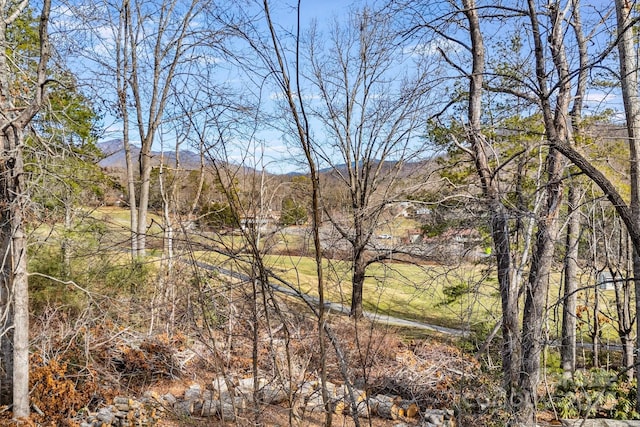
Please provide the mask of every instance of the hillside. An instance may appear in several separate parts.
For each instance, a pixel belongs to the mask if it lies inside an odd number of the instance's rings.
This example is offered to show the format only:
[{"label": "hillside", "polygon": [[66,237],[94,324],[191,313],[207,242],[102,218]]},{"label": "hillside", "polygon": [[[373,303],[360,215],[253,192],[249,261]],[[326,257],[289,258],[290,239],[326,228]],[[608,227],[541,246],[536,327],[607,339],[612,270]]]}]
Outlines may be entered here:
[{"label": "hillside", "polygon": [[[122,140],[115,139],[113,140],[105,141],[98,143],[98,148],[104,153],[104,158],[99,162],[99,166],[106,168],[126,169],[125,153],[123,147]],[[189,170],[199,169],[200,165],[200,159],[198,154],[188,150],[180,150],[179,153],[180,162],[183,168]],[[155,166],[159,164],[162,157],[164,157],[164,162],[171,165],[175,164],[176,155],[174,150],[170,149],[163,153],[159,151],[152,150],[151,154],[152,158],[152,164]],[[131,145],[133,162],[137,162],[140,152],[140,147],[137,145]]]}]

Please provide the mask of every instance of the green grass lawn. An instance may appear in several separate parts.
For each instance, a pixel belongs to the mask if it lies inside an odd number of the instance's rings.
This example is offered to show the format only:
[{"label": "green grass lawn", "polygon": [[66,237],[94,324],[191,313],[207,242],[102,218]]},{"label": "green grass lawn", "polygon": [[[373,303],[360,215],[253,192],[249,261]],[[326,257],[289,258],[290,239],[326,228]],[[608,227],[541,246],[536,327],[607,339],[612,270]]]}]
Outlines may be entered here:
[{"label": "green grass lawn", "polygon": [[[383,264],[373,264],[368,268],[364,291],[364,308],[370,311],[447,327],[489,331],[500,318],[500,300],[495,272],[486,270],[486,266],[467,263],[449,266],[427,264],[421,265],[397,262],[388,262]],[[311,257],[280,255],[264,256],[264,263],[270,270],[302,292],[317,296],[317,280],[315,260]],[[349,306],[351,301],[351,275],[349,262],[334,260],[324,260],[325,296],[327,300]],[[110,207],[101,207],[89,212],[91,218],[96,219],[114,238],[121,239],[124,245],[129,237],[130,218],[128,209]],[[287,248],[300,248],[308,245],[310,239],[301,231],[297,233],[283,233],[265,234],[263,244],[273,253],[287,253]],[[560,275],[552,276],[552,284],[549,296],[550,311],[547,326],[551,336],[559,336],[561,322],[560,307],[557,303],[560,293]],[[241,233],[204,233],[199,238],[203,243],[215,247],[239,250],[245,245]],[[213,251],[199,251],[194,256],[207,262],[233,268],[231,260]],[[612,318],[616,318],[613,291],[601,292],[601,309],[607,307]],[[602,325],[602,341],[615,341],[617,337],[612,321]],[[161,218],[150,212],[150,235],[162,236]],[[579,304],[589,305],[593,298],[592,293],[580,292],[578,296]],[[581,328],[584,337],[588,342],[588,323],[582,323]],[[403,220],[403,228],[415,227],[414,222]],[[149,256],[159,255],[160,249],[149,249]],[[39,231],[44,237],[46,231]]]},{"label": "green grass lawn", "polygon": [[[477,327],[487,322],[492,323],[496,321],[499,299],[496,294],[495,284],[483,275],[481,269],[470,264],[453,269],[444,266],[418,265],[403,263],[390,263],[386,264],[376,264],[369,267],[363,295],[365,309],[371,311],[443,326],[460,328]],[[303,292],[317,296],[316,262],[310,257],[272,256],[265,257],[266,264],[281,277],[294,284]],[[351,299],[351,280],[349,263],[344,261],[326,260],[323,265],[325,276],[325,296],[330,301],[350,305]],[[475,292],[463,294],[452,303],[446,304],[445,288],[453,287],[470,289]]]}]

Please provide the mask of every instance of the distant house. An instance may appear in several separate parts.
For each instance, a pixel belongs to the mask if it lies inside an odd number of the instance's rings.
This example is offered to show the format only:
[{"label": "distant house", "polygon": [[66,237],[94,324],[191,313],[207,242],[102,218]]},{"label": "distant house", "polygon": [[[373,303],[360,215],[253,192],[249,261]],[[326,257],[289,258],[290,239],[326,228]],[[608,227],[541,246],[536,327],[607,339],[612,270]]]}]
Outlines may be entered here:
[{"label": "distant house", "polygon": [[619,279],[614,279],[611,273],[607,271],[602,271],[598,274],[597,281],[597,285],[598,289],[603,290],[614,290],[616,282],[624,279],[618,278]]},{"label": "distant house", "polygon": [[401,217],[407,218],[410,216],[410,212],[409,212],[412,208],[413,206],[411,202],[402,202],[394,204],[390,210],[391,214],[396,218]]},{"label": "distant house", "polygon": [[423,234],[421,230],[419,229],[409,229],[411,230],[407,230],[407,234],[405,238],[403,239],[403,243],[408,244],[417,244],[422,242]]},{"label": "distant house", "polygon": [[441,240],[451,242],[471,244],[475,244],[482,241],[479,231],[473,228],[453,228],[447,230],[435,238]]},{"label": "distant house", "polygon": [[448,230],[437,236],[423,239],[423,244],[429,247],[431,252],[438,255],[441,259],[466,259],[475,260],[485,255],[483,248],[483,240],[479,231],[472,228],[454,228]]},{"label": "distant house", "polygon": [[261,217],[250,216],[240,217],[240,225],[243,230],[254,228],[264,231],[275,224],[276,224],[277,220],[275,216],[271,214],[266,215]]}]

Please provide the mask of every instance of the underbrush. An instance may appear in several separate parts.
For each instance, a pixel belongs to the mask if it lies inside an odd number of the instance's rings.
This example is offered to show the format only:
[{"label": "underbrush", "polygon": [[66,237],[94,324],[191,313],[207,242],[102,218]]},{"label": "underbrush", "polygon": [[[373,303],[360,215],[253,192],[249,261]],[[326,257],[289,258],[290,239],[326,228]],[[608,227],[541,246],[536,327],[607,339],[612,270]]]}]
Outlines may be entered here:
[{"label": "underbrush", "polygon": [[[33,350],[31,376],[32,422],[37,425],[78,426],[83,414],[109,404],[119,395],[138,396],[160,384],[181,383],[185,377],[205,385],[220,375],[230,378],[248,378],[254,370],[252,323],[236,317],[205,332],[207,327],[196,322],[171,335],[159,334],[150,335],[136,331],[108,317],[100,317],[96,311],[87,311],[73,320],[63,312],[50,309],[34,322]],[[476,402],[486,391],[473,390],[472,383],[481,383],[485,387],[497,387],[489,378],[482,374],[477,361],[454,346],[435,340],[414,340],[407,343],[393,330],[362,321],[356,323],[346,317],[330,317],[329,323],[342,353],[330,348],[327,355],[328,381],[340,387],[348,380],[358,390],[366,391],[368,395],[385,394],[416,402],[421,408],[455,409],[459,420],[495,419],[495,408],[480,410]],[[293,311],[279,313],[278,321],[270,325],[260,322],[256,362],[259,374],[278,384],[299,384],[317,377],[322,361],[319,357],[316,326],[313,319]],[[347,362],[347,379],[340,367],[340,356]],[[293,395],[285,407],[296,407],[297,396]],[[236,309],[245,309],[238,299]]]},{"label": "underbrush", "polygon": [[[269,383],[289,387],[286,401],[279,404],[284,411],[297,412],[303,398],[295,391],[304,384],[318,383],[320,373],[326,363],[327,380],[338,389],[348,384],[358,395],[371,396],[382,394],[413,402],[423,409],[454,409],[460,425],[481,421],[486,425],[502,418],[498,382],[483,372],[477,361],[455,345],[436,339],[417,339],[407,342],[395,329],[336,315],[327,317],[327,353],[324,359],[320,357],[317,319],[310,309],[289,297],[265,288],[253,289],[250,282],[223,277],[213,271],[197,272],[187,263],[176,263],[170,277],[154,264],[128,263],[120,257],[101,253],[94,258],[75,259],[62,282],[50,278],[61,274],[54,265],[61,255],[55,251],[43,251],[33,259],[32,271],[40,271],[42,276],[32,276],[31,395],[34,425],[76,426],[84,414],[110,404],[117,395],[138,396],[160,384],[181,383],[186,377],[205,386],[221,376],[232,381],[258,375]],[[253,418],[256,423],[265,415],[265,407],[255,408]],[[302,412],[297,414],[303,426],[306,418],[318,415]],[[491,395],[491,406],[484,403],[487,395]]]},{"label": "underbrush", "polygon": [[550,395],[541,402],[543,408],[555,412],[561,418],[594,418],[598,417],[625,420],[640,419],[640,415],[635,408],[637,388],[635,380],[631,382],[613,372],[601,369],[593,369],[586,371],[576,371],[572,379],[559,379]]}]

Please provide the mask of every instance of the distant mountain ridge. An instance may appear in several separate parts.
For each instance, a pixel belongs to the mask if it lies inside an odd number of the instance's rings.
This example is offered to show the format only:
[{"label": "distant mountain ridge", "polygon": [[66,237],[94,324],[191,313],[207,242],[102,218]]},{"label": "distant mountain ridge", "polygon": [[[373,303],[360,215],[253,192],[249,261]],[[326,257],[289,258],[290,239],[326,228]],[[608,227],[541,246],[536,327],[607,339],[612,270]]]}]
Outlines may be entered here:
[{"label": "distant mountain ridge", "polygon": [[[97,143],[105,157],[98,163],[100,167],[118,169],[126,169],[125,154],[122,139],[114,139]],[[188,150],[179,150],[181,168],[188,170],[196,170],[200,168],[200,159],[198,154]],[[160,164],[160,158],[164,155],[164,164],[172,166],[175,165],[175,151],[169,150],[163,153],[159,151],[152,150],[151,154],[152,158],[152,166],[156,166]],[[416,170],[421,168],[425,160],[404,163],[402,167],[403,171],[400,176],[412,174]],[[344,173],[348,170],[346,164],[338,164],[331,167],[324,167],[318,171],[324,175],[330,175],[336,173]],[[131,144],[131,153],[133,162],[137,164],[140,151],[140,146]],[[382,166],[384,171],[391,171],[397,164],[393,161],[385,161]],[[290,176],[294,176],[307,175],[307,172],[293,171],[281,175]],[[242,168],[248,173],[256,173],[257,171],[246,166]],[[204,160],[208,163],[208,159]],[[376,160],[373,164],[377,164]]]},{"label": "distant mountain ridge", "polygon": [[[108,168],[126,168],[125,152],[124,151],[122,139],[115,139],[97,143],[98,147],[104,153],[104,158],[97,164],[101,167]],[[180,150],[179,155],[181,167],[185,169],[198,169],[200,165],[199,155],[189,150]],[[168,150],[163,153],[159,151],[151,150],[152,161],[152,165],[158,165],[163,155],[165,164],[174,165],[176,160],[175,150]],[[140,147],[132,144],[131,149],[132,160],[137,163],[140,151]]]}]

